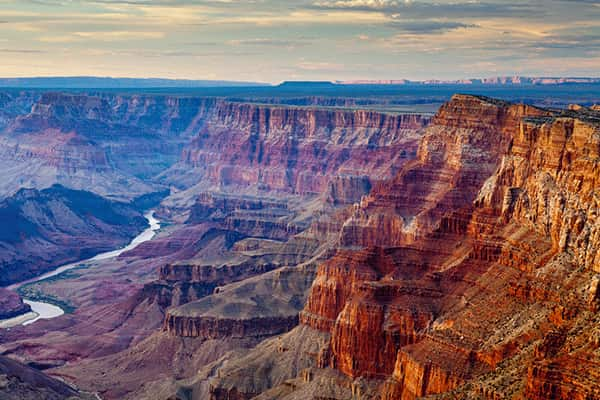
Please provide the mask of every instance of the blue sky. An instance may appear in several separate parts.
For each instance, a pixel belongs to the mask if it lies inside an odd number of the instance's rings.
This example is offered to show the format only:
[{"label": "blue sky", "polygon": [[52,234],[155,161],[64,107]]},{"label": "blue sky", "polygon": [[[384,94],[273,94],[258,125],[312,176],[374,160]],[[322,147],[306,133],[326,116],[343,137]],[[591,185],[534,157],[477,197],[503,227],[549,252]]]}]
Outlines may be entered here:
[{"label": "blue sky", "polygon": [[288,1],[260,0],[195,0],[0,0],[0,77],[82,75],[244,80],[270,82],[293,79],[328,80],[377,79],[449,79],[503,75],[600,76],[600,1],[585,0],[483,1],[459,0],[310,0]]}]

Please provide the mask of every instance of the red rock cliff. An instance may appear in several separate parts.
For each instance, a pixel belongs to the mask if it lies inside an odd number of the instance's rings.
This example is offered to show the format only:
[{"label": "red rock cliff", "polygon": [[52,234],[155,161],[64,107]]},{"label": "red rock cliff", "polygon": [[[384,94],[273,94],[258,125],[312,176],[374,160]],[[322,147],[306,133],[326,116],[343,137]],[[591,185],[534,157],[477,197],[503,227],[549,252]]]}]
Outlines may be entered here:
[{"label": "red rock cliff", "polygon": [[[597,190],[600,177],[600,116],[591,110],[559,113],[477,97],[457,95],[439,111],[420,142],[417,160],[407,164],[390,183],[379,185],[349,213],[344,212],[340,241],[342,246],[363,247],[367,250],[343,250],[320,266],[300,322],[331,334],[329,360],[325,363],[351,377],[389,378],[381,391],[385,399],[408,399],[449,391],[490,371],[502,375],[506,370],[497,366],[547,334],[554,324],[570,328],[574,324],[594,324],[584,304],[596,304],[596,291],[588,289],[590,276],[600,267],[600,245]],[[577,376],[571,354],[552,363],[533,364],[529,371],[525,398],[583,398],[596,395],[599,382]],[[589,345],[587,333],[582,335],[577,357],[584,358],[590,366],[598,365],[600,354]],[[492,398],[519,389],[519,384],[492,389],[482,380],[476,392]],[[532,355],[523,355],[522,366],[532,362]]]}]

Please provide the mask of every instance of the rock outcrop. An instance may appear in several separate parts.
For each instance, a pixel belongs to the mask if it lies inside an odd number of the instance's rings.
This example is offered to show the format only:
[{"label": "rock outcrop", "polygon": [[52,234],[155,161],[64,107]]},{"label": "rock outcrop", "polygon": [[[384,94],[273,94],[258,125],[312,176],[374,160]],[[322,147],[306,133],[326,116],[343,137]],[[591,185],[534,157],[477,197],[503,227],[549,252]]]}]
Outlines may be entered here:
[{"label": "rock outcrop", "polygon": [[82,394],[70,386],[56,379],[52,378],[33,368],[25,366],[11,359],[4,357],[0,357],[0,395],[3,399],[10,400],[48,400],[77,399],[91,399],[95,397],[90,394],[86,395]]},{"label": "rock outcrop", "polygon": [[12,318],[16,316],[24,314],[31,311],[31,307],[23,302],[21,298],[15,293],[6,289],[0,288],[0,320]]},{"label": "rock outcrop", "polygon": [[314,276],[314,266],[281,268],[262,275],[220,288],[208,297],[168,310],[163,328],[171,334],[177,336],[200,338],[204,340],[213,339],[255,337],[262,338],[286,332],[298,325],[298,314],[304,302]]}]

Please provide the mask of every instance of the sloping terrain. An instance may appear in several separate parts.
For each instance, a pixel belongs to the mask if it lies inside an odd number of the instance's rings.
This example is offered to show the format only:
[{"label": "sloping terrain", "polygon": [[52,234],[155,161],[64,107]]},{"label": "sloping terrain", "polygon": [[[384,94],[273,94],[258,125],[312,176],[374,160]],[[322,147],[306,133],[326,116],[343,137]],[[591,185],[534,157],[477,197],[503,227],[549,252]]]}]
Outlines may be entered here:
[{"label": "sloping terrain", "polygon": [[25,366],[5,357],[0,357],[0,397],[4,400],[34,400],[93,399],[93,395],[82,394],[73,388],[62,382],[52,378],[32,368]]},{"label": "sloping terrain", "polygon": [[24,303],[20,297],[15,293],[6,289],[0,288],[0,320],[4,319],[8,319],[28,312],[31,310],[30,306]]},{"label": "sloping terrain", "polygon": [[0,219],[4,222],[0,228],[0,285],[4,286],[39,275],[59,265],[85,258],[104,251],[123,246],[134,236],[143,230],[147,223],[141,213],[130,204],[111,201],[89,192],[72,190],[56,185],[40,191],[33,189],[23,189],[0,203]]}]

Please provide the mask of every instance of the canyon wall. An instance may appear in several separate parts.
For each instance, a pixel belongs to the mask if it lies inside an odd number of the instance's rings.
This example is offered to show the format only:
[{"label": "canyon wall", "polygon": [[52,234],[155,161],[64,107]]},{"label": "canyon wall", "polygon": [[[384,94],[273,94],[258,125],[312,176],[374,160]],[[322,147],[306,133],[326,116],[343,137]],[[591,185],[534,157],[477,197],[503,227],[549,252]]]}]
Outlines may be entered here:
[{"label": "canyon wall", "polygon": [[348,111],[332,109],[250,104],[213,98],[151,95],[45,93],[35,95],[6,95],[5,121],[0,139],[0,161],[10,173],[0,187],[1,193],[12,194],[21,187],[45,188],[57,183],[78,189],[90,190],[105,196],[130,198],[159,189],[162,183],[184,188],[202,183],[204,187],[220,190],[224,186],[251,187],[263,191],[279,191],[298,194],[322,194],[329,185],[330,202],[353,202],[369,190],[371,182],[391,176],[407,160],[414,156],[419,135],[418,131],[428,123],[429,118],[418,114],[395,115],[370,111]]},{"label": "canyon wall", "polygon": [[19,100],[9,96],[10,104],[18,104],[13,113],[8,105],[3,111],[8,114],[0,136],[0,163],[6,171],[5,178],[0,186],[0,195],[10,195],[22,187],[43,188],[59,183],[72,188],[91,191],[106,196],[130,199],[158,189],[149,179],[171,166],[178,160],[183,147],[197,130],[203,118],[203,113],[211,109],[213,102],[202,98],[182,98],[167,96],[132,96],[104,94],[77,94],[45,92]]},{"label": "canyon wall", "polygon": [[[364,398],[409,399],[449,392],[454,398],[598,398],[600,391],[597,378],[580,372],[583,368],[596,370],[600,362],[596,326],[597,321],[599,250],[600,246],[597,190],[600,177],[600,115],[592,109],[552,111],[473,96],[457,95],[442,107],[423,135],[415,160],[408,162],[390,181],[375,185],[370,194],[348,209],[337,213],[324,229],[339,227],[338,252],[320,266],[300,319],[302,326],[327,334],[328,343],[314,360],[312,374],[330,385],[329,396],[342,387],[352,387],[353,393],[363,393]],[[236,367],[224,368],[211,381],[211,399],[224,399],[223,394],[248,386],[234,379]],[[268,391],[286,391],[291,399],[308,390],[311,382],[275,381]],[[344,375],[334,384],[325,377],[330,368]]]},{"label": "canyon wall", "polygon": [[223,187],[231,186],[246,189],[250,187],[263,192],[279,192],[307,195],[322,194],[328,186],[331,201],[354,202],[368,190],[371,182],[387,178],[394,174],[404,162],[414,157],[420,129],[427,125],[428,117],[413,114],[397,115],[359,110],[355,111],[259,105],[227,102],[219,102],[203,128],[183,153],[183,160],[167,174],[168,181],[174,183],[199,184]]}]

